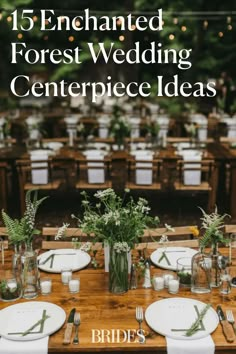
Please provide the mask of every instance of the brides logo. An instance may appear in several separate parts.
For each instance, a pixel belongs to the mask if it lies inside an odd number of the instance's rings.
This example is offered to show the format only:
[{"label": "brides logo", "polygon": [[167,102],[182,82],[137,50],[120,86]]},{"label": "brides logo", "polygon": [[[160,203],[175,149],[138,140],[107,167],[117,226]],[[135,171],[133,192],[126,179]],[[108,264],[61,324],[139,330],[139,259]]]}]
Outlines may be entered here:
[{"label": "brides logo", "polygon": [[92,329],[92,343],[136,343],[134,342],[144,343],[145,341],[145,337],[142,330],[129,329],[125,330],[121,329],[110,329],[112,330],[104,329]]}]

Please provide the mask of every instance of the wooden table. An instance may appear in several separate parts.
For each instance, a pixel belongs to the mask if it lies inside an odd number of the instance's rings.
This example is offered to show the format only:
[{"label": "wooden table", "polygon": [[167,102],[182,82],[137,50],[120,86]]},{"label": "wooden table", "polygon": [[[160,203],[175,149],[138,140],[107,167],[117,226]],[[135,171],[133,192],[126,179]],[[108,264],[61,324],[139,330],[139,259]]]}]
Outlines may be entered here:
[{"label": "wooden table", "polygon": [[[64,325],[57,333],[50,336],[49,345],[49,352],[56,353],[67,353],[104,352],[108,353],[119,352],[126,353],[131,352],[140,353],[138,352],[152,353],[157,352],[161,354],[166,352],[166,343],[164,337],[156,333],[152,332],[144,321],[142,328],[149,332],[151,336],[147,337],[145,345],[134,342],[114,343],[108,343],[108,337],[104,336],[104,343],[93,343],[92,336],[94,330],[104,330],[105,335],[112,330],[125,330],[132,329],[137,330],[138,325],[135,319],[135,309],[137,305],[141,306],[145,309],[152,303],[161,299],[177,297],[184,297],[196,299],[207,303],[211,303],[215,309],[218,304],[222,305],[223,310],[232,309],[236,316],[236,288],[232,290],[231,294],[223,297],[219,295],[219,289],[213,289],[210,294],[199,295],[193,294],[188,290],[181,289],[177,295],[170,295],[167,290],[157,291],[142,288],[142,282],[136,290],[129,290],[126,294],[120,295],[111,294],[108,290],[108,274],[104,274],[103,267],[103,259],[102,254],[98,254],[97,258],[100,266],[99,269],[93,269],[91,265],[88,268],[75,273],[80,276],[81,288],[79,293],[74,295],[69,293],[68,287],[61,284],[60,274],[47,274],[41,271],[41,278],[45,276],[51,276],[53,283],[53,287],[52,294],[47,296],[39,295],[35,301],[45,301],[52,302],[62,307],[66,311],[67,319],[71,309],[75,307],[81,314],[81,324],[79,330],[80,345],[75,345],[71,344],[67,345],[62,344],[65,327]],[[236,339],[234,343],[227,343],[222,333],[220,324],[212,336],[216,346],[216,353],[226,354],[227,353],[235,353],[236,349]],[[16,302],[10,303],[0,302],[0,310],[17,302],[26,302],[27,300],[21,299]],[[159,269],[152,266],[151,271],[152,276],[157,273],[163,272]],[[8,250],[6,266],[10,268],[10,253]],[[98,341],[98,337],[94,337],[94,341]]]}]

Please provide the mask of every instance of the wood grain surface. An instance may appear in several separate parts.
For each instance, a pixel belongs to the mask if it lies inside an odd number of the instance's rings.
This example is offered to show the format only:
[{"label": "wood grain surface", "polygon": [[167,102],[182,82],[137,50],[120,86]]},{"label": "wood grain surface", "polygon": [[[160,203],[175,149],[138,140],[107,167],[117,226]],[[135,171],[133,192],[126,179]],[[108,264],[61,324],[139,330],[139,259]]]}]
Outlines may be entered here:
[{"label": "wood grain surface", "polygon": [[[232,309],[236,316],[236,288],[232,288],[232,292],[226,296],[220,296],[219,289],[213,289],[211,293],[199,295],[193,294],[188,290],[182,288],[177,295],[172,295],[168,293],[167,289],[160,291],[142,288],[142,280],[136,290],[130,290],[126,293],[122,295],[114,295],[108,291],[108,274],[104,274],[103,251],[99,251],[96,257],[99,265],[95,270],[91,264],[85,269],[74,273],[75,277],[80,277],[80,292],[77,294],[70,294],[67,286],[62,284],[60,274],[48,274],[41,271],[41,278],[49,276],[53,280],[52,293],[49,295],[39,295],[35,301],[46,301],[54,303],[62,307],[66,311],[67,319],[71,309],[75,307],[81,316],[81,324],[79,330],[79,335],[80,341],[79,345],[70,344],[68,345],[63,345],[63,341],[66,324],[56,333],[50,336],[49,343],[49,352],[56,353],[69,353],[102,352],[111,353],[115,352],[152,353],[156,352],[161,353],[166,353],[166,342],[164,337],[152,331],[148,326],[144,320],[143,324],[143,328],[148,334],[145,344],[140,344],[137,337],[131,338],[130,343],[109,343],[108,337],[104,337],[104,343],[93,343],[92,336],[94,331],[99,330],[117,330],[138,330],[138,324],[135,318],[135,310],[136,306],[141,306],[145,309],[152,303],[161,299],[177,297],[184,297],[196,299],[207,303],[211,303],[215,310],[218,304],[221,304],[223,310]],[[212,335],[216,348],[216,353],[226,354],[226,353],[236,353],[236,340],[232,343],[228,343],[223,334],[221,324]],[[27,300],[22,299],[16,302],[0,302],[0,310],[18,302],[26,302]],[[11,251],[6,251],[7,256],[4,268],[9,269],[11,264]],[[151,275],[159,274],[165,271],[151,265]],[[133,260],[137,260],[136,252]],[[74,334],[74,327],[73,329],[72,338]]]}]

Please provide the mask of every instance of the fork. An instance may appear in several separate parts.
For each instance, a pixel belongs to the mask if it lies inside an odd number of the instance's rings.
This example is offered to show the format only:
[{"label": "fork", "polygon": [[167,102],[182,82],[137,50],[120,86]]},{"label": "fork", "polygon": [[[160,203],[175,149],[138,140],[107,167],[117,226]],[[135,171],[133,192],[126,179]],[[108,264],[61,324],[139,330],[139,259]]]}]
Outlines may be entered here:
[{"label": "fork", "polygon": [[80,313],[78,312],[76,312],[74,316],[75,333],[75,335],[73,340],[73,344],[79,344],[78,329],[79,329],[80,321]]},{"label": "fork", "polygon": [[[143,335],[144,335],[144,331],[142,330],[143,314],[143,308],[139,306],[137,307],[136,308],[136,319],[139,324],[139,332]],[[145,338],[144,336],[140,336],[139,339],[139,343],[145,343]]]},{"label": "fork", "polygon": [[226,313],[227,321],[232,324],[235,334],[236,332],[236,328],[234,316],[232,310],[226,310]]}]

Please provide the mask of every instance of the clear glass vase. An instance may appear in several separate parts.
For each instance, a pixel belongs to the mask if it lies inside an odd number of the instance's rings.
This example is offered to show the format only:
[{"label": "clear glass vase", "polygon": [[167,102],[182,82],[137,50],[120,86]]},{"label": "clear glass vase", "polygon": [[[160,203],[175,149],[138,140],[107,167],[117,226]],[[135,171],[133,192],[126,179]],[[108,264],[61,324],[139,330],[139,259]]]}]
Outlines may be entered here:
[{"label": "clear glass vase", "polygon": [[0,274],[0,299],[5,302],[8,302],[18,300],[22,295],[22,286],[20,278],[16,278],[13,273],[9,270],[2,270]]},{"label": "clear glass vase", "polygon": [[205,254],[201,248],[200,251],[194,255],[192,259],[191,272],[191,292],[199,294],[202,294],[211,292],[211,269],[212,261],[210,256]]},{"label": "clear glass vase", "polygon": [[122,252],[118,253],[113,247],[114,246],[110,246],[109,270],[109,291],[116,294],[120,294],[124,293],[128,291],[128,265],[127,252]]},{"label": "clear glass vase", "polygon": [[220,274],[221,276],[221,271],[219,267],[219,263],[218,261],[220,254],[218,250],[218,243],[213,243],[211,247],[211,251],[210,255],[211,259],[211,287],[219,287],[221,284],[221,279]]},{"label": "clear glass vase", "polygon": [[36,252],[32,249],[32,244],[27,244],[24,252],[21,257],[22,271],[22,286],[23,290],[22,294],[23,298],[28,299],[32,299],[37,297],[39,289],[38,285],[39,275],[38,267],[37,256]]}]

